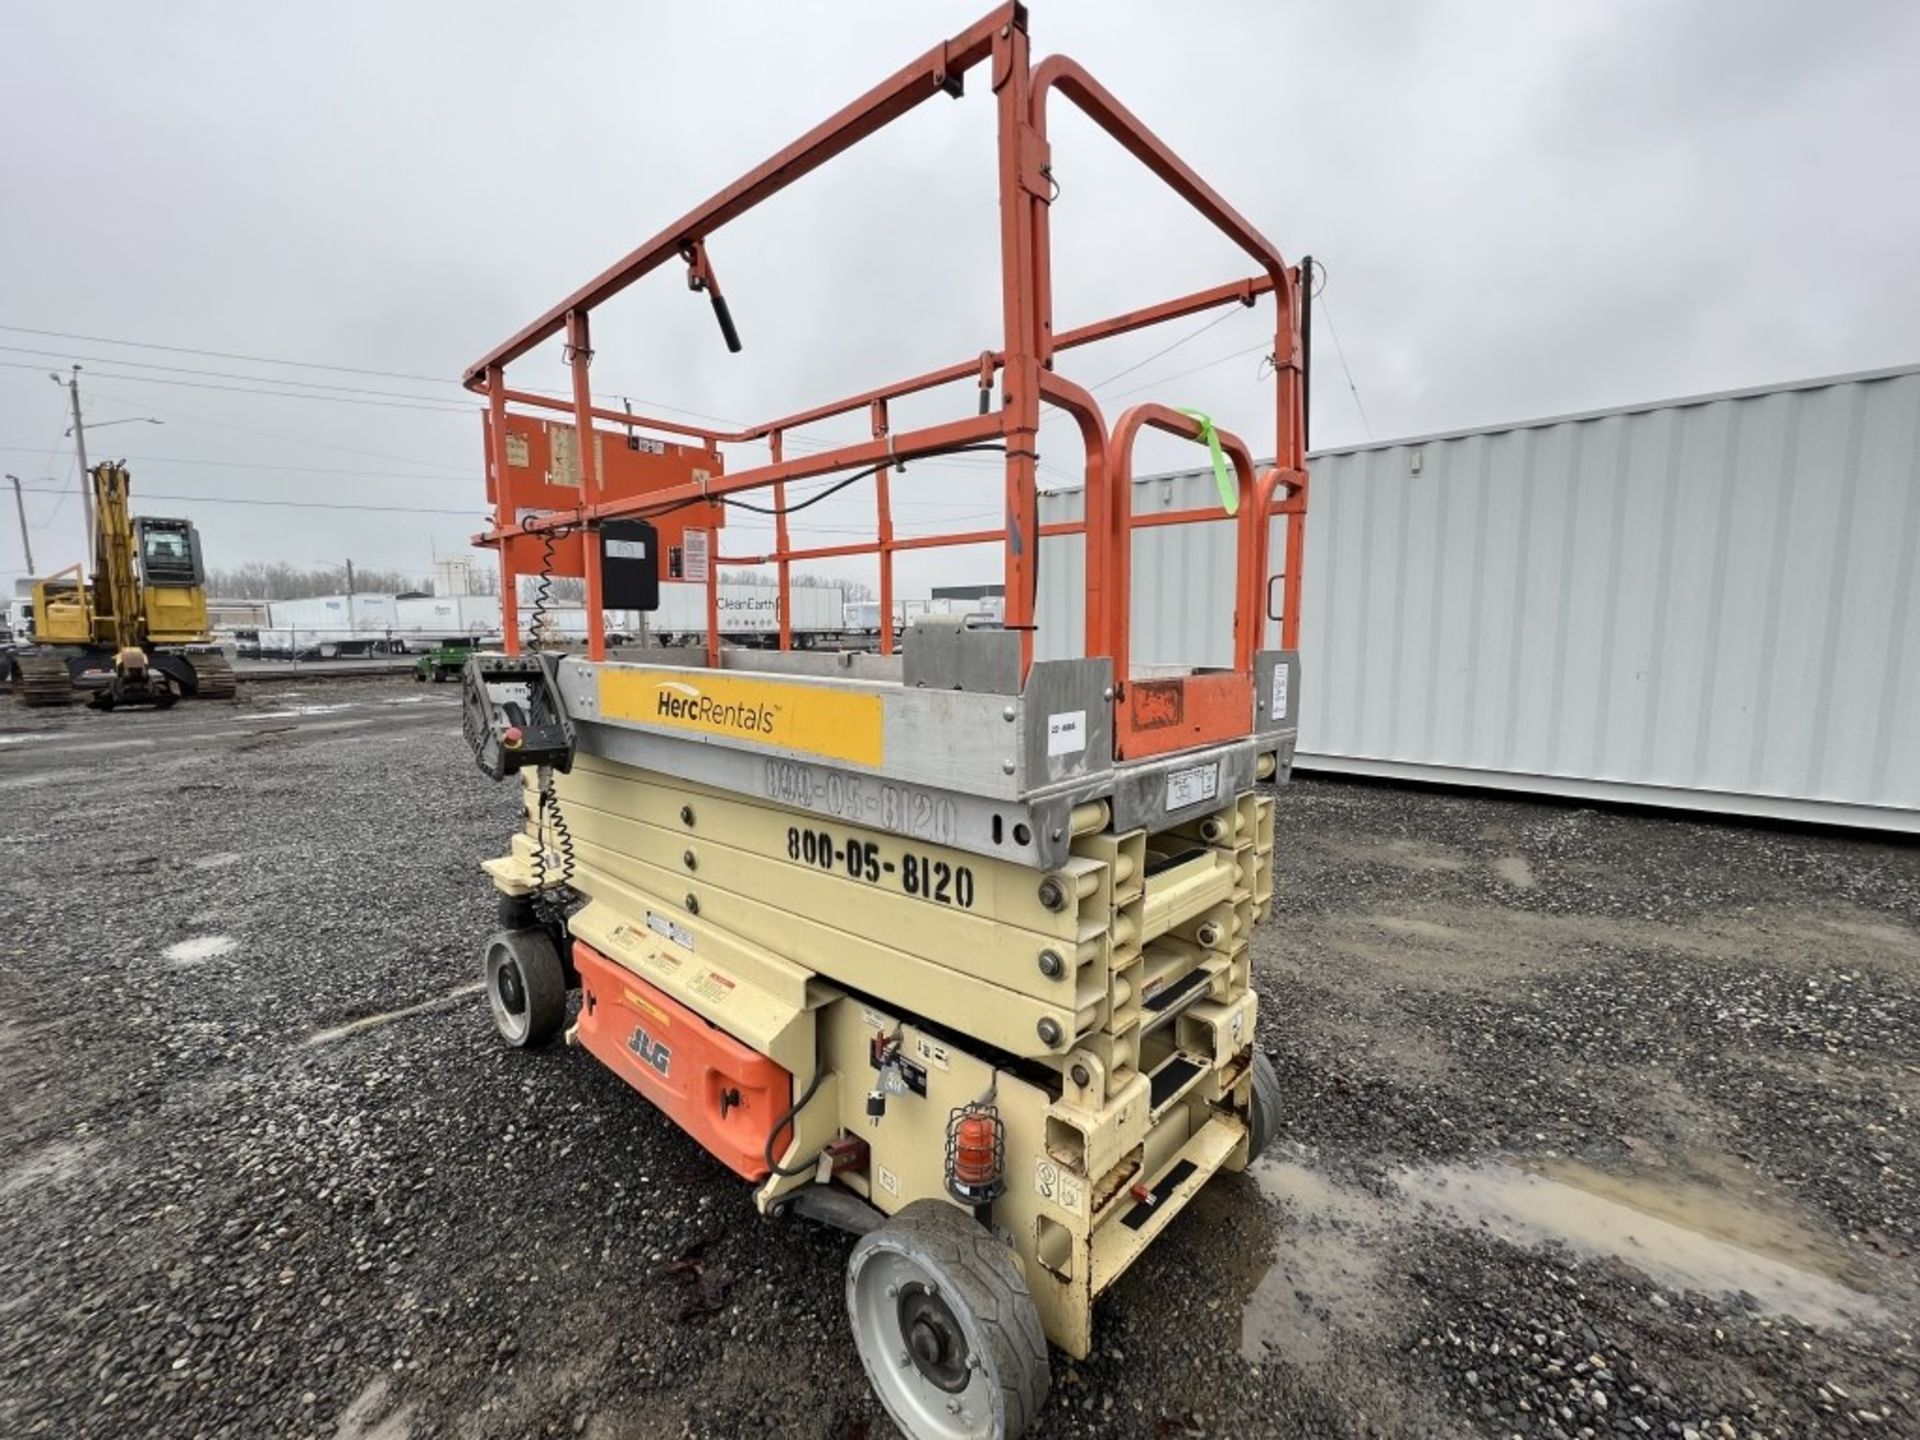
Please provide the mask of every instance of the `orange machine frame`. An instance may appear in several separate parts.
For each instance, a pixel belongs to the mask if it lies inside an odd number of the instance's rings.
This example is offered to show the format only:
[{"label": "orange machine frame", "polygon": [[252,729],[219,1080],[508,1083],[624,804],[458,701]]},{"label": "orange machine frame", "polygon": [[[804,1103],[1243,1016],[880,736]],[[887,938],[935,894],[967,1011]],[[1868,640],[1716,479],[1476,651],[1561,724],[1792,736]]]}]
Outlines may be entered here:
[{"label": "orange machine frame", "polygon": [[[708,650],[717,664],[716,598],[720,564],[774,564],[779,574],[782,649],[791,646],[789,590],[793,562],[869,554],[878,556],[882,653],[892,652],[893,556],[914,549],[999,542],[1004,545],[1005,625],[1020,634],[1023,672],[1032,663],[1038,537],[1086,534],[1086,655],[1112,657],[1115,671],[1115,754],[1122,758],[1161,753],[1246,734],[1252,723],[1251,669],[1269,617],[1280,620],[1282,647],[1297,648],[1307,489],[1301,275],[1273,245],[1079,65],[1061,55],[1030,63],[1026,6],[1010,2],[920,56],[744,177],[698,206],[468,368],[463,382],[486,397],[492,528],[476,540],[501,549],[504,642],[517,650],[516,575],[533,570],[521,541],[550,532],[589,532],[602,521],[634,515],[656,519],[752,490],[771,489],[774,510],[785,512],[788,483],[871,468],[878,516],[874,541],[802,548],[792,546],[784,513],[776,515],[774,551],[752,556],[714,556],[708,572]],[[734,432],[595,406],[589,384],[591,311],[663,264],[683,260],[689,286],[711,298],[730,348],[739,347],[706,247],[708,239],[732,220],[934,95],[960,96],[966,72],[987,63],[996,104],[1003,345],[973,359]],[[1053,371],[1058,352],[1229,304],[1251,305],[1267,293],[1275,297],[1275,466],[1257,477],[1245,442],[1221,432],[1239,487],[1234,670],[1135,682],[1128,671],[1131,539],[1134,526],[1218,522],[1214,508],[1131,515],[1131,451],[1142,427],[1201,440],[1201,423],[1163,405],[1143,404],[1123,412],[1111,429],[1090,392]],[[1049,212],[1053,197],[1047,102],[1057,89],[1255,261],[1261,273],[1056,334],[1053,327]],[[691,439],[714,461],[697,477],[631,494],[610,486],[589,446],[580,451],[580,495],[524,494],[511,468],[495,464],[514,418],[528,411],[569,413],[579,434],[601,421]],[[900,538],[893,533],[887,465],[985,444],[1005,448],[1005,524],[993,529]],[[1085,445],[1085,519],[1041,527],[1036,514],[1035,449],[1043,402],[1074,417]],[[895,434],[889,425],[888,401],[969,379],[979,386],[979,414]],[[564,336],[572,400],[509,388],[506,367],[555,336]],[[789,460],[782,441],[795,427],[866,409],[873,438]],[[606,658],[599,549],[582,545],[589,659]],[[1281,613],[1266,612],[1269,521],[1287,516]],[[769,463],[722,474],[721,444],[767,443]]]}]

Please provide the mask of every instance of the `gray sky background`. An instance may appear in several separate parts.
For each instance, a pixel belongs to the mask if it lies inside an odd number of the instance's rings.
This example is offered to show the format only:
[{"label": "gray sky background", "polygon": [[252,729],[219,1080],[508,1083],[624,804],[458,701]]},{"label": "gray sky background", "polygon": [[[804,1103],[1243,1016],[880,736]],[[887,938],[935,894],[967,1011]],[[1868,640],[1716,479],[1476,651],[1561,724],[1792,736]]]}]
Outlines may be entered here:
[{"label": "gray sky background", "polygon": [[[432,548],[458,549],[482,520],[480,425],[454,382],[463,366],[634,245],[986,7],[977,0],[817,4],[37,4],[6,0],[0,118],[0,325],[395,372],[376,378],[0,330],[0,467],[26,479],[36,560],[45,571],[82,553],[64,394],[44,372],[82,361],[91,423],[153,415],[166,423],[98,429],[94,457],[129,456],[139,510],[193,516],[217,565],[276,559],[427,568]],[[1034,50],[1079,58],[1281,247],[1329,265],[1316,379],[1314,442],[1329,445],[1920,360],[1920,5],[1864,0],[1816,9],[1772,0],[1577,0],[1573,3],[1128,4],[1035,0]],[[676,265],[597,314],[596,390],[739,420],[759,419],[977,353],[1000,343],[990,95],[978,70],[962,102],[934,101],[710,242],[747,348],[731,357]],[[1248,272],[1243,259],[1064,103],[1054,123],[1056,324],[1062,328]],[[1198,333],[1196,319],[1062,357],[1060,370],[1099,389],[1110,413],[1145,397],[1205,408],[1263,451],[1272,441],[1272,385],[1256,374],[1272,311],[1265,304]],[[903,529],[976,528],[997,517],[997,461],[919,465],[896,489]],[[869,486],[811,509],[799,534],[826,543],[871,533]],[[935,581],[998,577],[997,554],[972,550],[903,568],[903,594]],[[1071,483],[1081,460],[1068,426],[1043,432],[1044,479]],[[972,413],[968,389],[901,407],[899,423]],[[557,341],[515,370],[527,385],[562,384]],[[429,514],[244,506],[239,498],[421,508]],[[1149,469],[1198,463],[1195,449],[1170,440],[1142,454]],[[11,513],[0,531],[0,584],[24,567]],[[1348,390],[1328,329],[1343,341],[1367,424]],[[734,521],[723,549],[753,549],[755,529]],[[852,438],[859,420],[814,435]]]}]

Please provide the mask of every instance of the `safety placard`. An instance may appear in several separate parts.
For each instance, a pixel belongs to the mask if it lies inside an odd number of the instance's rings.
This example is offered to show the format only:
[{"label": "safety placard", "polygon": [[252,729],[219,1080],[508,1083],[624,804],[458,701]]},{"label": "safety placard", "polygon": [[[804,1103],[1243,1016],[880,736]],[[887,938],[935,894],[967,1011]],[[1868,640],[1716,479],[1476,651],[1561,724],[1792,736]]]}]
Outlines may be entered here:
[{"label": "safety placard", "polygon": [[884,709],[881,695],[692,671],[625,667],[600,672],[600,709],[607,719],[645,724],[700,736],[768,745],[868,766],[880,766],[884,752]]},{"label": "safety placard", "polygon": [[1219,770],[1216,762],[1174,770],[1167,774],[1166,785],[1165,810],[1169,813],[1217,797],[1219,787]]},{"label": "safety placard", "polygon": [[688,582],[705,584],[709,578],[710,551],[709,540],[710,532],[703,528],[688,528],[683,533],[681,578]]}]

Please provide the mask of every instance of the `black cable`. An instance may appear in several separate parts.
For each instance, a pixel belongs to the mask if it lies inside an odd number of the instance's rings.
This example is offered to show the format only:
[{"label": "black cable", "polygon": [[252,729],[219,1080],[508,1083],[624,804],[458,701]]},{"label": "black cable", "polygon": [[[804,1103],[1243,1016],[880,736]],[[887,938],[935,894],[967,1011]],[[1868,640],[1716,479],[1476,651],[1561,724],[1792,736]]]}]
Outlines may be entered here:
[{"label": "black cable", "polygon": [[[800,501],[783,506],[761,506],[727,496],[693,498],[649,508],[619,517],[631,519],[649,519],[698,505],[714,503],[763,515],[781,517],[800,512],[861,480],[877,474],[898,462],[890,459],[852,474]],[[940,455],[968,453],[978,451],[1005,451],[1004,442],[981,442],[932,453]]]},{"label": "black cable", "polygon": [[827,1068],[823,1062],[817,1069],[811,1081],[802,1093],[769,1131],[763,1149],[763,1158],[772,1174],[781,1178],[795,1178],[809,1172],[818,1159],[793,1168],[784,1168],[776,1162],[774,1156],[774,1143],[781,1131],[789,1127],[816,1092],[828,1073]]}]

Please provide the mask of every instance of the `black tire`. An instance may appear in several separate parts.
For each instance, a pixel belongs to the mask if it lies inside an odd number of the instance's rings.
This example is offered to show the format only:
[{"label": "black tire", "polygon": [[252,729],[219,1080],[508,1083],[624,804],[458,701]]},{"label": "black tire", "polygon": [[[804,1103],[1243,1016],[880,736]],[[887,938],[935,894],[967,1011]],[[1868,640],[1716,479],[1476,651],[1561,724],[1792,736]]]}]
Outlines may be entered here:
[{"label": "black tire", "polygon": [[566,978],[560,958],[550,937],[541,930],[509,930],[496,933],[489,941],[483,959],[483,975],[489,1010],[503,1039],[514,1048],[534,1048],[551,1042],[564,1027],[566,1016]]},{"label": "black tire", "polygon": [[414,673],[414,677],[417,683],[425,683],[427,680],[427,674],[423,670],[416,668]]},{"label": "black tire", "polygon": [[1252,1065],[1252,1085],[1248,1116],[1250,1136],[1248,1162],[1257,1158],[1268,1148],[1278,1131],[1281,1109],[1281,1095],[1277,1072],[1265,1052],[1256,1049]]},{"label": "black tire", "polygon": [[909,1440],[955,1440],[961,1436],[1013,1440],[1035,1420],[1046,1400],[1050,1377],[1046,1339],[1018,1258],[1009,1247],[965,1211],[943,1200],[916,1200],[856,1243],[848,1261],[846,1296],[857,1349],[876,1395]]}]

